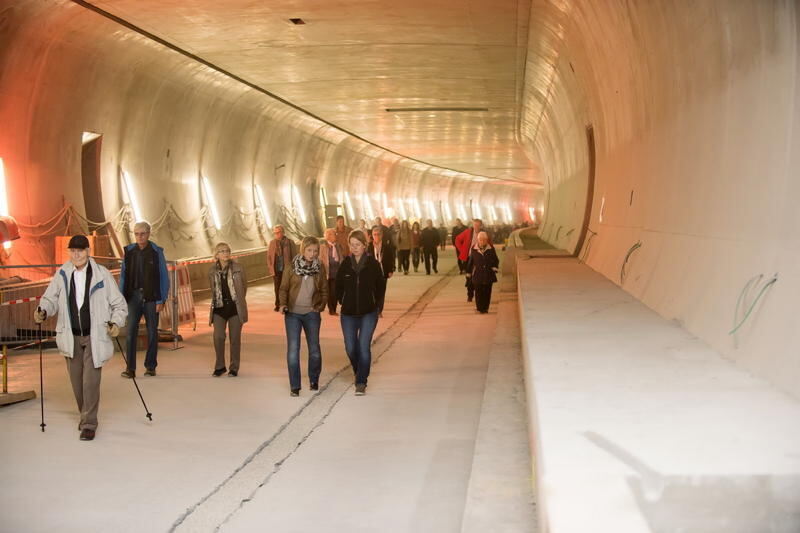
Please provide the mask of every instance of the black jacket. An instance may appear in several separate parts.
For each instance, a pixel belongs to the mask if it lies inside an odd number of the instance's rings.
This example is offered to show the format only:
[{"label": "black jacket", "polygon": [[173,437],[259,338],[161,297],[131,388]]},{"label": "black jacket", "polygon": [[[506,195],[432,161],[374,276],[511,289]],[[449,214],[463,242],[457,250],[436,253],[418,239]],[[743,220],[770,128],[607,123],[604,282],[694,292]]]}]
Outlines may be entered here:
[{"label": "black jacket", "polygon": [[441,241],[441,237],[439,231],[435,228],[429,228],[427,227],[422,230],[421,235],[421,247],[431,249],[436,248],[440,245]]},{"label": "black jacket", "polygon": [[346,315],[360,316],[377,310],[378,301],[383,292],[386,282],[378,262],[371,256],[365,255],[360,269],[357,273],[354,266],[354,259],[352,255],[346,257],[342,262],[336,275],[336,297],[341,306],[341,314]]},{"label": "black jacket", "polygon": [[466,271],[472,274],[472,285],[485,285],[493,283],[497,281],[497,277],[493,268],[499,267],[499,260],[494,248],[489,246],[483,254],[473,248],[470,253]]},{"label": "black jacket", "polygon": [[[389,238],[384,237],[382,248],[382,257],[381,262],[384,278],[388,278],[388,274],[395,272],[395,267],[396,253],[394,247]],[[370,243],[367,250],[368,255],[375,258],[375,253],[374,244]]]}]

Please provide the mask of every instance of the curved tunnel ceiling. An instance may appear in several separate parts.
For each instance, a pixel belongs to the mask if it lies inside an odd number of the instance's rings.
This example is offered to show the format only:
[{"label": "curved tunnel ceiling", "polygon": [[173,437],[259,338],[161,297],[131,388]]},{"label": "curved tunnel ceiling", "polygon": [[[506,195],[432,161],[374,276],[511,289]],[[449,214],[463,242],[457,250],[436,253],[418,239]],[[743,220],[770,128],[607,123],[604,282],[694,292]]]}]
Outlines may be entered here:
[{"label": "curved tunnel ceiling", "polygon": [[[99,0],[79,3],[105,11],[373,143],[403,155],[446,168],[513,182],[540,183],[540,169],[526,154],[516,137],[528,36],[529,0],[457,1],[384,3],[356,1],[318,2],[228,0],[224,2],[208,0]],[[304,24],[293,24],[292,19],[302,19]]]}]

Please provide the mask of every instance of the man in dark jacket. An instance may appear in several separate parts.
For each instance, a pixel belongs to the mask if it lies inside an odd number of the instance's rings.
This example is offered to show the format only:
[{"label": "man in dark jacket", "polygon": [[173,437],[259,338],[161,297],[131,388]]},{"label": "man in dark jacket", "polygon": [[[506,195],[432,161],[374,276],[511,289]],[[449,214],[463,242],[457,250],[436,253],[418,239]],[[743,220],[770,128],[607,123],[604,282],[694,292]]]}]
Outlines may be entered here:
[{"label": "man in dark jacket", "polygon": [[372,241],[368,247],[367,253],[374,258],[381,266],[383,276],[386,281],[380,292],[377,305],[379,317],[382,316],[382,312],[384,307],[386,287],[388,283],[388,279],[392,277],[395,270],[395,250],[393,245],[389,236],[384,233],[382,225],[375,225],[372,229]]},{"label": "man in dark jacket", "polygon": [[426,275],[430,275],[432,266],[434,273],[438,273],[438,247],[441,241],[440,233],[437,229],[433,227],[433,223],[431,219],[426,220],[426,226],[421,233],[421,244],[423,251]]},{"label": "man in dark jacket", "polygon": [[456,218],[456,225],[452,228],[451,235],[451,240],[454,247],[457,258],[459,269],[459,274],[464,273],[465,270],[466,260],[462,260],[458,249],[456,246],[456,239],[458,235],[467,229],[460,218]]},{"label": "man in dark jacket", "polygon": [[120,289],[126,300],[128,308],[127,333],[127,368],[120,376],[127,378],[135,378],[138,328],[142,315],[144,315],[147,331],[147,348],[145,362],[145,376],[156,376],[158,341],[158,329],[159,315],[169,294],[169,277],[163,249],[149,240],[151,228],[147,222],[141,221],[134,225],[135,243],[126,246],[120,276]]}]

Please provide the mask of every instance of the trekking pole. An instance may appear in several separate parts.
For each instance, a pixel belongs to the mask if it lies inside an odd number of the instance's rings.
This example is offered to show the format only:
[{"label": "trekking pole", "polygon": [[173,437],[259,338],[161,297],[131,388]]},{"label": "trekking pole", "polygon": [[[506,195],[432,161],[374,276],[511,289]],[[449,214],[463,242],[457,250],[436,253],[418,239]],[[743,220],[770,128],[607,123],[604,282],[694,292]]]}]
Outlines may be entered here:
[{"label": "trekking pole", "polygon": [[[41,321],[38,325],[38,331],[40,363],[40,392],[41,414],[41,422],[40,426],[42,432],[45,432],[46,425],[44,421],[43,390],[43,358],[42,335],[42,328]],[[41,312],[40,307],[36,311]]]},{"label": "trekking pole", "polygon": [[[136,381],[135,376],[132,376],[132,379],[146,412],[146,417],[152,422],[152,414],[147,407],[141,392]],[[126,363],[126,368],[130,368],[127,365],[127,358],[124,352],[121,344],[118,338],[114,337],[120,350],[122,356]]]}]

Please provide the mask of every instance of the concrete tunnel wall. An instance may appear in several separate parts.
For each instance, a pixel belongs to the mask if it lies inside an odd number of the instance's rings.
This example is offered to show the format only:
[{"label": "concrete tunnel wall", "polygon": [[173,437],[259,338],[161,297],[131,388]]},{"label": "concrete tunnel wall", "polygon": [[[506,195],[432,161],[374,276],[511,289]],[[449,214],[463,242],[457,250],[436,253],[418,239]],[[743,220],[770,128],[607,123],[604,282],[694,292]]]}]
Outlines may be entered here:
[{"label": "concrete tunnel wall", "polygon": [[[592,125],[596,143],[596,181],[589,228],[595,232],[578,251],[591,266],[668,319],[674,320],[750,371],[773,382],[796,398],[800,396],[798,297],[800,293],[800,212],[795,205],[800,195],[800,95],[798,84],[798,3],[791,1],[747,1],[687,2],[668,0],[637,2],[580,0],[557,3],[534,0],[532,7],[521,134],[531,156],[541,161],[547,183],[542,238],[566,250],[575,250],[583,216],[589,170],[586,126]],[[763,286],[777,272],[780,277],[759,302],[748,322],[733,335],[729,333]],[[631,254],[623,282],[620,273],[627,252],[638,241],[642,246]],[[742,297],[736,317],[737,300],[748,281],[760,275]]]},{"label": "concrete tunnel wall", "polygon": [[[110,219],[128,200],[119,172],[123,168],[139,186],[142,217],[154,222],[171,205],[175,211],[153,236],[171,258],[208,255],[216,241],[227,240],[236,250],[263,246],[271,233],[255,224],[253,183],[262,185],[273,223],[279,220],[278,207],[292,205],[291,184],[297,187],[309,219],[302,229],[309,234],[320,234],[322,227],[319,187],[325,188],[329,203],[339,203],[336,196],[348,190],[357,218],[362,218],[362,194],[369,194],[376,214],[382,212],[380,192],[386,192],[391,206],[396,198],[419,198],[426,219],[425,200],[450,202],[456,217],[455,202],[508,203],[518,221],[526,217],[528,204],[534,202],[535,190],[493,183],[486,178],[424,164],[374,146],[83,7],[65,0],[0,2],[0,157],[4,160],[11,214],[25,225],[50,219],[67,202],[83,213],[81,166],[81,132],[102,132],[102,197],[106,219]],[[32,238],[46,227],[26,231],[27,237],[13,246],[11,264],[52,263],[53,238]],[[199,175],[209,178],[224,227],[219,231],[198,216],[205,202]]]}]

